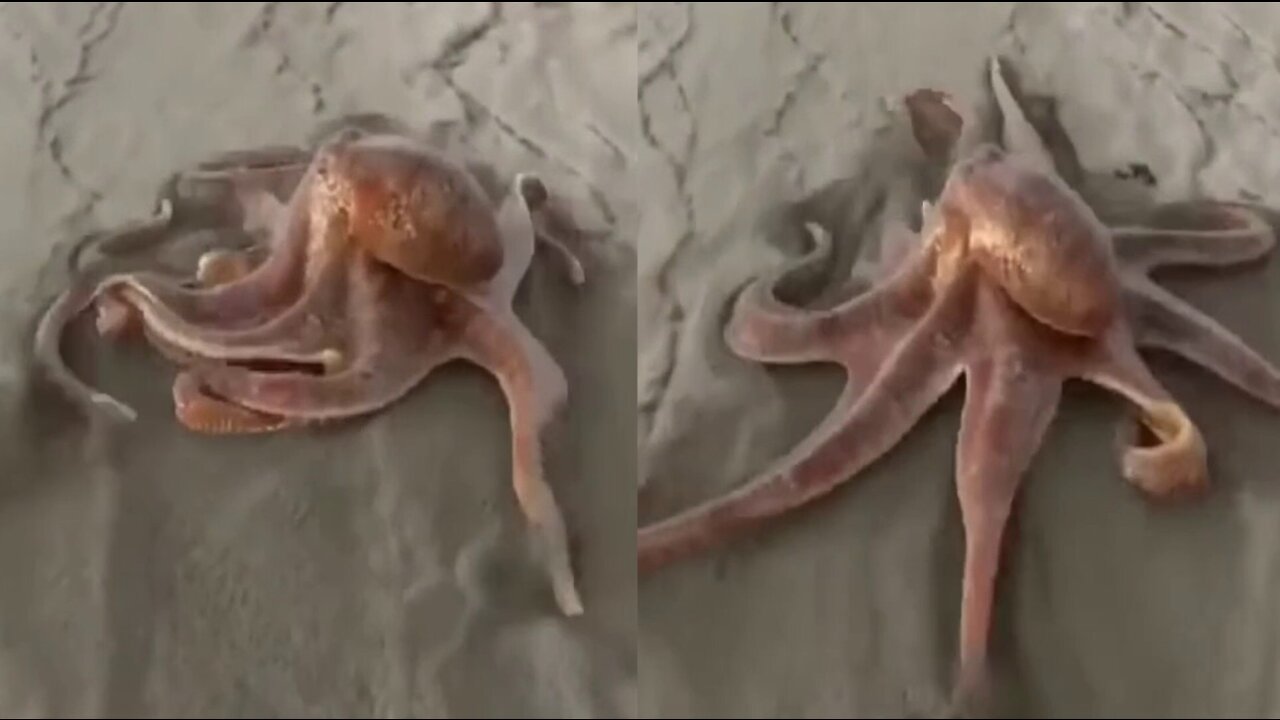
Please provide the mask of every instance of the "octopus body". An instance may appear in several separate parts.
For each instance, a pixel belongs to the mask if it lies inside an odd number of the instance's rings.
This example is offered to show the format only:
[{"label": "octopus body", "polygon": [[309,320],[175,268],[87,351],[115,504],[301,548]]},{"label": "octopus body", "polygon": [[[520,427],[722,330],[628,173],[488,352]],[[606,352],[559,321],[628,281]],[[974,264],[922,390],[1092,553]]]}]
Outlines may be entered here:
[{"label": "octopus body", "polygon": [[222,188],[213,208],[221,218],[236,217],[244,229],[267,239],[259,252],[213,250],[201,257],[193,281],[155,272],[118,273],[76,282],[48,309],[36,333],[36,355],[54,381],[74,398],[123,418],[134,418],[133,409],[81,382],[64,364],[59,346],[64,327],[80,312],[95,307],[99,332],[112,337],[139,330],[155,349],[180,366],[172,387],[177,420],[191,431],[214,434],[266,432],[369,414],[400,400],[435,368],[454,360],[470,361],[492,372],[509,402],[513,449],[513,486],[521,509],[536,532],[559,607],[568,616],[583,612],[570,564],[567,535],[560,509],[542,473],[541,431],[567,401],[567,382],[557,362],[515,315],[511,303],[540,239],[553,245],[567,262],[575,282],[583,281],[576,257],[556,240],[536,236],[533,218],[547,191],[536,177],[520,174],[497,209],[468,172],[405,135],[348,127],[331,135],[311,150],[238,151],[212,160],[187,173],[162,202],[159,216],[125,229],[103,243],[128,244],[141,233],[163,234],[175,214],[199,203],[195,189]]},{"label": "octopus body", "polygon": [[847,383],[825,421],[785,457],[731,492],[640,528],[637,560],[645,573],[728,541],[827,494],[885,455],[961,377],[966,387],[954,469],[966,543],[954,702],[968,708],[987,690],[988,646],[1002,539],[1024,476],[1057,410],[1064,380],[1083,378],[1131,402],[1151,440],[1138,439],[1122,453],[1122,475],[1150,498],[1181,497],[1204,490],[1210,478],[1202,433],[1138,355],[1142,347],[1169,350],[1209,369],[1247,394],[1280,409],[1280,372],[1227,329],[1153,282],[1150,271],[1167,266],[1223,266],[1259,260],[1274,248],[1274,231],[1260,215],[1242,204],[1208,201],[1189,204],[1205,222],[1203,228],[1106,227],[1061,177],[1046,146],[1024,114],[995,58],[990,65],[990,85],[1003,123],[1001,136],[992,141],[953,98],[936,90],[917,90],[905,103],[917,139],[924,150],[953,162],[940,196],[926,208],[919,233],[900,223],[890,225],[882,242],[884,258],[869,289],[829,309],[806,309],[781,303],[772,290],[781,277],[831,250],[828,237],[811,224],[817,250],[774,276],[755,280],[737,297],[725,334],[727,344],[743,358],[770,363],[838,362],[847,371]]}]

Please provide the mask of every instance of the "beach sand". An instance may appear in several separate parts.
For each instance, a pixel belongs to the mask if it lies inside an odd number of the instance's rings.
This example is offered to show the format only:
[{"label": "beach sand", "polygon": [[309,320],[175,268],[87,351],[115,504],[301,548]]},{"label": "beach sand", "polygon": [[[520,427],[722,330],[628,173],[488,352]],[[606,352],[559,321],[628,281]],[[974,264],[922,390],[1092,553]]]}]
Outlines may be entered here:
[{"label": "beach sand", "polygon": [[[6,170],[0,182],[0,351],[0,713],[6,717],[225,716],[260,717],[623,717],[636,715],[635,466],[635,243],[638,212],[629,164],[639,132],[635,107],[635,10],[627,4],[237,4],[6,3],[0,6],[0,157]],[[584,616],[560,617],[512,492],[507,404],[491,376],[462,362],[438,371],[403,401],[373,416],[322,429],[249,437],[204,437],[184,431],[172,419],[171,367],[142,344],[96,342],[89,317],[69,337],[66,351],[78,373],[138,410],[137,422],[118,426],[85,417],[48,387],[30,362],[31,333],[39,313],[67,281],[66,251],[77,236],[148,216],[160,184],[170,173],[222,151],[304,141],[319,123],[350,113],[381,113],[420,128],[488,168],[499,185],[521,171],[535,171],[590,235],[569,241],[583,257],[588,283],[575,289],[552,254],[540,252],[515,301],[516,311],[563,366],[570,388],[568,407],[546,436],[546,470],[572,533]]]},{"label": "beach sand", "polygon": [[[1005,54],[1030,92],[1051,96],[1089,176],[1086,197],[1108,218],[1125,217],[1142,197],[1157,202],[1207,196],[1280,205],[1280,165],[1275,161],[1280,100],[1280,14],[1274,7],[1228,3],[819,4],[649,5],[639,18],[644,200],[639,240],[641,519],[653,521],[741,483],[793,447],[831,407],[842,380],[836,367],[763,366],[734,357],[721,338],[732,289],[808,249],[801,222],[814,219],[832,232],[838,255],[827,282],[794,292],[803,301],[838,286],[856,255],[875,257],[874,234],[885,214],[919,207],[892,193],[921,168],[898,102],[910,90],[928,85],[976,100],[988,55]],[[1279,711],[1276,597],[1280,590],[1280,478],[1274,453],[1280,415],[1200,369],[1152,352],[1150,365],[1202,429],[1211,454],[1212,492],[1200,501],[1161,508],[1146,501],[1119,474],[1116,432],[1129,408],[1096,387],[1072,383],[1023,488],[1016,537],[999,588],[993,645],[996,695],[1002,711],[1040,716],[1273,716]],[[640,706],[647,715],[709,717],[928,717],[946,701],[954,668],[963,548],[952,474],[963,382],[891,453],[833,495],[744,541],[671,567],[640,582]],[[1162,283],[1239,334],[1266,357],[1280,363],[1280,257],[1240,271],[1167,274]],[[1129,177],[1137,164],[1151,171],[1154,187]]]}]

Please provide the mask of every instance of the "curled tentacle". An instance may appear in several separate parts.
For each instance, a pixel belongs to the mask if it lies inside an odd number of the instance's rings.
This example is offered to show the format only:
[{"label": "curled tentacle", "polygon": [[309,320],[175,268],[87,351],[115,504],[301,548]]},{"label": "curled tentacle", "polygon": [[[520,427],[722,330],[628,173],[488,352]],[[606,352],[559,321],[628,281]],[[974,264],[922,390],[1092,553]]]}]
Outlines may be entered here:
[{"label": "curled tentacle", "polygon": [[[59,294],[41,316],[34,334],[33,358],[48,380],[74,402],[92,411],[103,411],[110,417],[118,420],[129,421],[136,419],[136,411],[126,404],[88,385],[67,366],[61,351],[61,343],[67,327],[73,319],[91,305],[97,294],[97,281],[94,277],[76,278],[67,289]],[[130,239],[145,238],[150,242],[157,233],[166,229],[172,219],[172,204],[163,201],[152,217],[125,225],[101,239],[93,239],[94,242],[109,242],[113,239]]]},{"label": "curled tentacle", "polygon": [[1207,449],[1200,431],[1177,402],[1152,374],[1134,349],[1128,333],[1117,330],[1102,347],[1097,357],[1093,358],[1079,374],[1085,379],[1125,397],[1138,408],[1140,424],[1156,440],[1154,444],[1139,442],[1138,437],[1122,454],[1122,472],[1125,478],[1149,495],[1156,498],[1171,498],[1201,491],[1209,485]]}]

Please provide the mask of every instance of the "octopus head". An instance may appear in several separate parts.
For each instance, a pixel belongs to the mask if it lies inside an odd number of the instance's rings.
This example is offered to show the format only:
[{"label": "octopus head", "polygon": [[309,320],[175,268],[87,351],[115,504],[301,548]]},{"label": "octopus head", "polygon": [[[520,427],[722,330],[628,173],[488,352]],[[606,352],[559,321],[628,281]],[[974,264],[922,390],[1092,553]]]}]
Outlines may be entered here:
[{"label": "octopus head", "polygon": [[352,241],[381,261],[417,279],[455,286],[469,286],[483,283],[495,275],[503,262],[502,246],[489,199],[477,182],[463,169],[403,136],[346,131],[337,134],[318,150],[315,162],[316,191],[312,206],[323,212],[343,211],[347,216]]},{"label": "octopus head", "polygon": [[1038,321],[1058,331],[1076,336],[1097,337],[1103,334],[1116,318],[1120,301],[1120,287],[1107,230],[1083,201],[1058,179],[1023,165],[996,148],[989,148],[958,165],[943,190],[937,206],[951,237],[962,237],[963,256],[977,264],[986,276],[997,283],[1017,305]]}]

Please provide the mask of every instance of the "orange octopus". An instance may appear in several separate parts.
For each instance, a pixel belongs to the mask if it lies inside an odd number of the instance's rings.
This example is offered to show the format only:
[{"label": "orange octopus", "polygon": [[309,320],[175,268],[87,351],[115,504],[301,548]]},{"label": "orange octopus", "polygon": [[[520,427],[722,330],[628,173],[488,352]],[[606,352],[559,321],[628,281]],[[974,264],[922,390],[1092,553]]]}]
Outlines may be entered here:
[{"label": "orange octopus", "polygon": [[558,363],[513,313],[512,300],[541,238],[561,254],[576,285],[584,280],[580,262],[561,243],[535,232],[533,216],[548,201],[546,187],[533,175],[519,174],[498,209],[468,172],[405,133],[350,125],[332,132],[310,151],[276,147],[227,153],[177,176],[156,217],[121,230],[101,243],[126,245],[148,234],[163,233],[175,215],[200,204],[199,189],[221,185],[226,192],[212,205],[216,215],[238,217],[245,230],[267,237],[266,248],[210,251],[201,257],[192,282],[154,272],[119,273],[73,283],[46,312],[36,332],[36,356],[53,380],[75,399],[124,419],[134,418],[133,409],[80,381],[64,364],[59,345],[66,323],[93,304],[100,333],[117,338],[130,328],[140,329],[153,347],[181,367],[172,386],[177,419],[183,426],[201,433],[246,433],[275,431],[371,413],[402,398],[434,369],[459,358],[480,365],[495,376],[509,402],[513,449],[513,485],[520,507],[540,542],[558,607],[567,616],[584,612],[571,567],[565,522],[542,469],[541,431],[567,401],[567,382]]},{"label": "orange octopus", "polygon": [[847,384],[824,423],[776,465],[731,492],[639,529],[638,562],[645,573],[733,538],[829,493],[885,454],[963,375],[966,395],[957,445],[955,479],[965,538],[957,675],[951,700],[963,707],[985,696],[988,683],[988,644],[1002,539],[1024,475],[1055,414],[1064,380],[1083,379],[1116,393],[1134,405],[1149,437],[1136,436],[1121,458],[1121,474],[1150,498],[1168,498],[1202,490],[1209,482],[1206,447],[1198,428],[1142,361],[1138,348],[1162,348],[1204,366],[1241,390],[1280,408],[1280,372],[1229,331],[1155,283],[1148,274],[1165,266],[1225,266],[1261,259],[1275,246],[1273,230],[1261,216],[1243,205],[1208,201],[1193,206],[1210,222],[1206,230],[1106,227],[1060,175],[1042,138],[1024,114],[995,57],[990,65],[990,85],[1002,123],[1001,138],[992,142],[970,111],[937,90],[917,90],[904,101],[917,141],[926,151],[954,162],[936,203],[926,204],[919,234],[897,224],[885,236],[885,257],[871,288],[830,309],[805,309],[780,303],[773,290],[781,276],[829,249],[828,238],[811,225],[819,251],[773,277],[757,280],[738,295],[725,340],[743,358],[772,363],[835,362],[847,370]]}]

